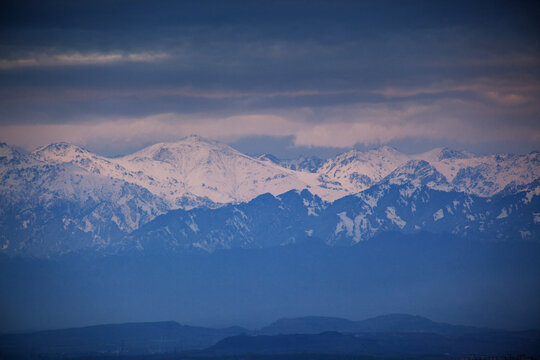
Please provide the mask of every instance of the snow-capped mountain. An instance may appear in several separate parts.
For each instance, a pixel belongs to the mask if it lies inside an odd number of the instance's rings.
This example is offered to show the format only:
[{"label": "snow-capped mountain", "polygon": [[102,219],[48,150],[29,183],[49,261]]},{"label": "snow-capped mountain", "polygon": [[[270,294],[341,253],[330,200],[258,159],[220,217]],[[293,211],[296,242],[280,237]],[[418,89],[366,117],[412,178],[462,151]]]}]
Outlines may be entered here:
[{"label": "snow-capped mountain", "polygon": [[540,155],[537,151],[526,155],[496,155],[476,157],[470,154],[447,149],[435,149],[426,153],[414,155],[406,155],[386,146],[365,152],[352,150],[320,163],[318,158],[301,158],[294,160],[280,160],[270,155],[266,155],[256,158],[243,154],[225,144],[193,135],[173,143],[160,143],[120,158],[108,158],[94,154],[80,147],[65,143],[58,143],[39,148],[29,154],[23,154],[5,144],[0,146],[0,172],[37,166],[69,164],[86,174],[128,182],[144,188],[167,203],[169,208],[187,208],[203,205],[244,202],[266,192],[277,195],[293,189],[308,189],[322,198],[329,201],[364,190],[376,183],[396,169],[411,160],[424,160],[431,164],[454,186],[461,191],[482,196],[490,196],[502,190],[509,185],[517,186],[527,184],[540,177]]},{"label": "snow-capped mountain", "polygon": [[[135,153],[119,158],[107,158],[94,154],[80,147],[64,143],[53,144],[37,149],[30,154],[33,161],[50,164],[72,164],[90,173],[135,184],[146,189],[166,202],[171,209],[239,202],[247,201],[267,191],[275,195],[294,189],[317,187],[316,175],[288,169],[272,162],[260,160],[241,153],[226,144],[192,135],[174,143],[161,143],[150,146]],[[319,189],[328,198],[338,198],[342,193],[332,192]]]},{"label": "snow-capped mountain", "polygon": [[486,197],[491,196],[501,191],[509,185],[522,185],[527,184],[540,177],[540,153],[536,151],[525,155],[501,155],[475,156],[469,153],[457,151],[446,148],[438,148],[421,154],[405,155],[390,147],[384,146],[375,150],[364,152],[352,150],[327,160],[317,171],[322,182],[333,188],[344,188],[352,194],[366,189],[379,181],[400,166],[411,160],[424,160],[430,164],[460,191]]},{"label": "snow-capped mountain", "polygon": [[530,183],[540,177],[540,153],[536,151],[523,155],[500,154],[484,156],[477,156],[464,152],[459,152],[445,148],[411,156],[412,159],[419,159],[427,161],[431,164],[453,184],[460,191],[486,197],[491,196],[501,191],[510,185],[522,185]]},{"label": "snow-capped mountain", "polygon": [[[17,153],[8,163],[2,163],[0,169],[0,247],[4,252],[11,253],[41,255],[74,251],[91,246],[98,248],[108,246],[113,239],[126,232],[130,232],[168,210],[167,204],[144,188],[130,182],[103,175],[102,168],[111,165],[100,159],[94,159],[86,155],[83,150],[66,144],[58,144],[58,146],[47,147],[30,154]],[[68,161],[53,160],[55,156],[60,159],[63,152],[74,156]]]},{"label": "snow-capped mountain", "polygon": [[318,180],[322,182],[324,186],[333,189],[345,188],[350,193],[354,193],[364,190],[379,181],[399,166],[409,160],[408,156],[399,152],[392,147],[384,146],[377,149],[366,152],[362,152],[353,149],[325,162],[318,170],[319,177]]},{"label": "snow-capped mountain", "polygon": [[[241,232],[254,225],[241,222],[244,204],[259,204],[264,197],[275,205],[273,212],[255,221],[266,231],[281,233],[281,226],[297,230],[287,230],[287,237],[279,237],[280,244],[307,234],[315,236],[321,225],[304,227],[302,223],[323,214],[322,210],[343,206],[333,216],[341,221],[342,231],[330,230],[321,233],[328,242],[343,243],[343,239],[363,240],[384,229],[430,229],[430,219],[442,215],[447,219],[449,211],[468,213],[463,220],[482,217],[480,210],[493,204],[495,197],[521,196],[526,192],[535,200],[537,195],[531,188],[540,179],[540,154],[479,156],[447,149],[436,149],[422,154],[406,155],[390,147],[383,147],[365,152],[352,150],[322,162],[314,158],[280,160],[268,155],[257,157],[245,155],[225,144],[195,136],[189,136],[177,142],[156,144],[121,158],[107,158],[68,143],[51,144],[26,153],[0,143],[0,250],[5,253],[42,255],[94,248],[126,247],[127,235],[171,210],[205,212],[212,218],[236,205],[236,218],[228,218],[228,235],[211,235],[225,247],[263,241],[261,233]],[[419,198],[430,206],[440,206],[432,197],[444,198],[450,194],[461,205],[444,210],[436,215],[430,213],[425,223],[418,223]],[[219,247],[207,239],[188,237],[193,228],[187,225],[173,233],[176,242],[194,244],[209,250]],[[299,220],[294,212],[285,213],[283,200],[297,193],[304,195],[298,202],[308,217]],[[470,198],[483,205],[475,210],[459,210]],[[500,220],[520,212],[516,206],[507,207]],[[465,228],[445,227],[447,232],[470,231]],[[540,214],[535,201],[530,214]],[[524,237],[536,232],[524,228]],[[379,213],[379,205],[386,202],[387,206]],[[410,207],[405,217],[402,205]],[[446,221],[436,221],[436,230]],[[204,227],[194,225],[201,235]],[[182,242],[179,234],[186,234]]]},{"label": "snow-capped mountain", "polygon": [[9,146],[5,143],[0,143],[0,164],[4,165],[13,164],[13,163],[23,161],[25,157],[22,153],[17,150],[16,149]]},{"label": "snow-capped mountain", "polygon": [[210,140],[203,139],[197,136],[190,136],[179,142],[173,143],[157,144],[130,155],[117,159],[116,162],[136,174],[145,174],[150,177],[142,178],[135,178],[134,182],[166,200],[170,203],[172,208],[182,207],[182,198],[187,195],[193,195],[200,198],[208,199],[216,203],[233,203],[247,201],[265,192],[269,192],[277,195],[293,188],[304,188],[308,185],[306,181],[296,173],[269,162],[264,162],[245,155],[225,144]]},{"label": "snow-capped mountain", "polygon": [[234,248],[260,248],[285,245],[315,239],[321,240],[330,245],[348,246],[371,239],[381,232],[396,231],[411,234],[422,232],[449,234],[472,240],[538,240],[540,236],[540,185],[538,181],[527,189],[515,194],[507,195],[501,194],[490,198],[486,198],[455,191],[447,191],[430,187],[432,180],[441,175],[429,165],[420,163],[412,165],[419,168],[417,176],[413,175],[414,185],[401,182],[403,171],[398,171],[385,178],[382,182],[359,194],[347,196],[332,203],[325,202],[308,191],[290,191],[279,196],[264,194],[247,203],[225,206],[215,210],[207,209],[177,210],[158,217],[131,234],[118,244],[119,248],[137,251],[178,251],[186,249],[202,249],[206,251]]},{"label": "snow-capped mountain", "polygon": [[394,231],[413,233],[420,231],[427,231],[435,233],[449,233],[462,237],[478,240],[540,239],[540,223],[535,214],[540,208],[540,183],[538,179],[516,193],[501,193],[488,198],[462,192],[447,183],[437,181],[444,178],[434,167],[423,161],[411,161],[394,171],[376,185],[360,193],[337,200],[328,208],[340,217],[333,234],[327,235],[327,241],[344,244],[370,239],[379,232]]}]

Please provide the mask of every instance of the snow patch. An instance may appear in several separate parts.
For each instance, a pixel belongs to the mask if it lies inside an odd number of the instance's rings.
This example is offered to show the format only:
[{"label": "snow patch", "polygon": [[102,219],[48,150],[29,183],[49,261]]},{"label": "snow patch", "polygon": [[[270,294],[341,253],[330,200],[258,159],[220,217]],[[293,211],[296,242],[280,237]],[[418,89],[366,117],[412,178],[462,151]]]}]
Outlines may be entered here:
[{"label": "snow patch", "polygon": [[500,219],[507,218],[508,216],[508,214],[506,208],[502,208],[500,214],[495,218]]},{"label": "snow patch", "polygon": [[439,209],[438,211],[433,214],[433,217],[434,221],[437,221],[443,218],[444,218],[444,211],[443,209]]},{"label": "snow patch", "polygon": [[527,192],[523,201],[525,204],[529,204],[534,196],[539,196],[540,194],[540,187],[536,187],[534,190]]},{"label": "snow patch", "polygon": [[247,219],[247,217],[243,211],[235,207],[234,209],[233,207],[233,212],[236,213],[240,214],[240,215],[243,219]]},{"label": "snow patch", "polygon": [[347,216],[347,212],[342,212],[337,214],[341,221],[337,224],[335,232],[336,235],[343,231],[344,230],[346,230],[346,235],[348,236],[352,236],[353,234],[354,223],[353,220],[348,217]]},{"label": "snow patch", "polygon": [[199,229],[196,223],[193,218],[193,216],[190,216],[190,218],[191,222],[186,222],[186,223],[190,228],[193,232],[197,233],[199,230]]},{"label": "snow patch", "polygon": [[306,199],[303,199],[303,205],[307,208],[308,216],[318,216],[318,215],[316,211],[318,208],[317,204],[313,201],[311,201],[311,202]]},{"label": "snow patch", "polygon": [[401,229],[405,228],[406,223],[404,220],[399,217],[396,213],[396,209],[393,207],[387,207],[385,213],[387,218]]}]

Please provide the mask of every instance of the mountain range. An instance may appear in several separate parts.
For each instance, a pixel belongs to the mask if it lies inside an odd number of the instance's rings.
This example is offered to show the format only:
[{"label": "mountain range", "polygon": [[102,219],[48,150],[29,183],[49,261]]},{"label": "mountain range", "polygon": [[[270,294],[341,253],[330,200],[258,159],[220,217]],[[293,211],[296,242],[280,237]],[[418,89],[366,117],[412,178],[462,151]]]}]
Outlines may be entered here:
[{"label": "mountain range", "polygon": [[512,353],[535,355],[540,351],[540,334],[537,330],[516,332],[468,327],[434,322],[424,317],[401,314],[391,314],[358,321],[325,317],[309,317],[279,320],[260,330],[252,331],[238,327],[220,329],[181,325],[175,322],[133,323],[102,325],[79,328],[43,331],[21,334],[0,334],[0,353],[9,356],[57,356],[65,358],[81,356],[122,356],[151,355],[155,357],[161,354],[174,358],[207,358],[215,356],[257,354],[312,354],[415,355],[419,356],[432,355],[444,357],[474,354],[497,355]]},{"label": "mountain range", "polygon": [[452,335],[456,336],[474,333],[489,332],[493,332],[497,330],[435,322],[422,316],[416,316],[405,314],[390,314],[375,317],[359,321],[352,321],[347,319],[331,317],[310,316],[295,318],[282,318],[263,328],[256,332],[257,335],[275,335],[298,334],[316,334],[333,331],[343,333],[360,333],[365,332],[370,333],[385,332],[402,333],[406,332],[411,333],[430,333],[448,336]]},{"label": "mountain range", "polygon": [[443,148],[409,156],[387,146],[365,152],[351,150],[323,161],[316,158],[281,160],[271,155],[251,156],[242,153],[225,144],[193,135],[172,143],[159,143],[123,157],[107,158],[68,143],[50,144],[27,154],[3,143],[0,147],[0,252],[10,255],[47,257],[89,249],[104,253],[159,248],[174,249],[195,248],[211,251],[219,248],[276,246],[301,241],[314,237],[332,245],[348,245],[370,239],[381,231],[452,233],[464,237],[496,240],[539,239],[540,223],[540,153],[513,155],[504,154],[484,156]]}]

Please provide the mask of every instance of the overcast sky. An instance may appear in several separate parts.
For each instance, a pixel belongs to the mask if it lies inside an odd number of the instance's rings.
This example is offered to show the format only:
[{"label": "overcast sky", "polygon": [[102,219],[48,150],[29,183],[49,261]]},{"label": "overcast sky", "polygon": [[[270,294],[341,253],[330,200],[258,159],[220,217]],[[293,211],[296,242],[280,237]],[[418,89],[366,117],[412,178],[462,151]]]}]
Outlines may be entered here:
[{"label": "overcast sky", "polygon": [[106,155],[124,154],[156,142],[173,141],[193,133],[227,142],[243,151],[253,153],[270,152],[282,157],[293,157],[303,153],[326,156],[350,147],[369,148],[388,143],[405,152],[422,151],[439,145],[480,152],[526,152],[540,149],[540,21],[537,1],[263,1],[26,1],[0,2],[0,140],[29,149],[56,141],[69,141]]}]

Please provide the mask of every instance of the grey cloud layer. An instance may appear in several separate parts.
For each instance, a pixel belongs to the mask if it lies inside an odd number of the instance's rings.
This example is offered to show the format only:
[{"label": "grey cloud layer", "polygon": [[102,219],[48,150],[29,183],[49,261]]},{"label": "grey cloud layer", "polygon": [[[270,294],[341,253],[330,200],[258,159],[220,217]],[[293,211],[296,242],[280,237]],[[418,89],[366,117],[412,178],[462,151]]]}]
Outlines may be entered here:
[{"label": "grey cloud layer", "polygon": [[[91,142],[102,136],[94,125],[102,124],[119,129],[147,122],[126,141],[149,142],[192,129],[210,133],[209,121],[218,130],[229,119],[229,138],[236,139],[245,136],[293,136],[298,146],[348,146],[357,142],[368,144],[414,137],[455,141],[466,130],[462,140],[468,144],[520,141],[528,149],[540,142],[540,61],[533,2],[457,2],[451,5],[439,2],[351,2],[279,2],[254,4],[246,2],[208,2],[204,5],[184,2],[164,2],[152,7],[146,2],[93,2],[59,2],[56,9],[46,9],[38,2],[8,3],[4,9],[0,42],[0,125],[10,137],[2,140],[23,144],[23,131],[31,131],[34,124],[76,140],[78,130],[60,131],[58,126],[79,126],[80,132],[98,131],[78,141]],[[251,133],[234,127],[238,118],[250,122]],[[264,119],[285,127],[265,126],[254,119]],[[164,134],[147,131],[161,122]],[[332,142],[331,136],[344,136]],[[112,140],[103,136],[102,143]]]}]

